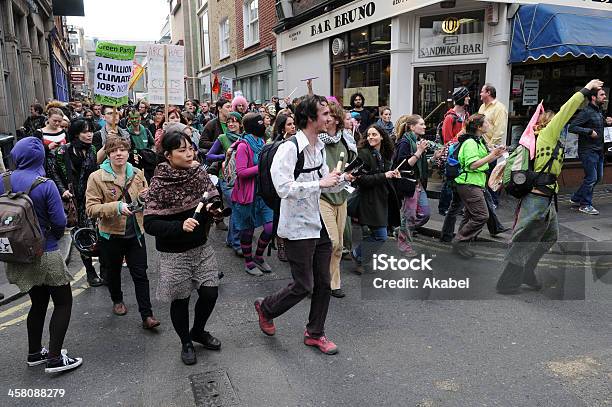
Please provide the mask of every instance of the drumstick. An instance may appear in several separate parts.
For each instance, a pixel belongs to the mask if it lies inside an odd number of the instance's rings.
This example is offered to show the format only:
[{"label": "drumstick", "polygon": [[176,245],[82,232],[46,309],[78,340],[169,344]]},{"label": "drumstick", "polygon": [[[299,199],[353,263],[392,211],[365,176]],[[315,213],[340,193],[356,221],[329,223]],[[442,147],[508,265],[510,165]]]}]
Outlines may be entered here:
[{"label": "drumstick", "polygon": [[341,152],[340,154],[340,158],[337,164],[336,168],[336,172],[340,172],[342,165],[342,164],[344,160],[344,152]]},{"label": "drumstick", "polygon": [[397,167],[395,170],[397,171],[406,161],[406,159],[404,159]]},{"label": "drumstick", "polygon": [[204,201],[207,201],[208,199],[208,193],[207,191],[203,194],[203,198],[202,201],[200,201],[195,210],[195,214],[199,214],[204,205]]}]

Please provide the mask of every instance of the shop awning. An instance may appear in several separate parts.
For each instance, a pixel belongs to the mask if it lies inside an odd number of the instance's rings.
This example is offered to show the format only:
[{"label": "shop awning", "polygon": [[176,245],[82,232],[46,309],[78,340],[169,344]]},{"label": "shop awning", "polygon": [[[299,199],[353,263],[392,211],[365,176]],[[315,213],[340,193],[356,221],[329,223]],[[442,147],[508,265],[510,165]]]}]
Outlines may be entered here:
[{"label": "shop awning", "polygon": [[524,62],[530,59],[550,58],[554,55],[561,56],[569,55],[605,58],[612,56],[612,11],[538,4],[539,5],[521,5],[514,19],[510,58],[510,63]]}]

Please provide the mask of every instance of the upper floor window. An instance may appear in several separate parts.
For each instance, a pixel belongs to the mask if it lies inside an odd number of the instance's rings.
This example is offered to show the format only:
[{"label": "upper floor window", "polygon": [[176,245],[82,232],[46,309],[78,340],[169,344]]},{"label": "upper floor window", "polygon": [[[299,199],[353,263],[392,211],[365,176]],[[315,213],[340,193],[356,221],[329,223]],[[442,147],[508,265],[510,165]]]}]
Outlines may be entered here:
[{"label": "upper floor window", "polygon": [[258,0],[245,0],[243,10],[244,32],[244,44],[245,48],[259,42],[259,30],[258,7]]},{"label": "upper floor window", "polygon": [[229,38],[230,34],[229,33],[230,29],[229,24],[229,19],[226,17],[220,21],[219,26],[219,41],[220,59],[222,59],[229,56]]},{"label": "upper floor window", "polygon": [[208,10],[206,9],[200,16],[200,25],[201,61],[201,66],[204,67],[210,65],[210,41],[208,19]]}]

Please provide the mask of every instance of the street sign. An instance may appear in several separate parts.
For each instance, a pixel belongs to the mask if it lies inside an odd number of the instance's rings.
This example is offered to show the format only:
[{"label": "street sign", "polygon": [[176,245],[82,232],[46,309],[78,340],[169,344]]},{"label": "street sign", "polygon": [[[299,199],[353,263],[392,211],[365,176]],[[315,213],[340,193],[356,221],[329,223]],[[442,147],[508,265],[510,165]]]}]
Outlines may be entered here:
[{"label": "street sign", "polygon": [[69,75],[70,79],[70,82],[74,84],[84,84],[85,82],[85,73],[81,71],[70,71]]}]

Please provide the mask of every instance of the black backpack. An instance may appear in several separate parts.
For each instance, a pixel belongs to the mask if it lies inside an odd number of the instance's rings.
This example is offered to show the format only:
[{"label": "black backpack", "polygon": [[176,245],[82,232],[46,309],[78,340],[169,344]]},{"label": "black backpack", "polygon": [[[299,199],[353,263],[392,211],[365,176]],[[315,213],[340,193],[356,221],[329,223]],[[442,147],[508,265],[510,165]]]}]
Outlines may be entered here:
[{"label": "black backpack", "polygon": [[453,124],[453,128],[459,119],[459,117],[456,113],[448,111],[444,115],[442,121],[437,125],[436,130],[436,139],[435,141],[440,144],[444,144],[444,140],[442,132],[443,125],[446,117],[448,115],[452,115],[453,121],[452,126]]},{"label": "black backpack", "polygon": [[[274,211],[276,216],[280,209],[280,198],[273,184],[271,172],[271,168],[274,157],[280,145],[288,141],[294,143],[298,152],[296,165],[294,171],[294,178],[297,179],[300,174],[317,171],[320,177],[322,177],[320,170],[323,164],[312,168],[304,169],[304,152],[300,152],[296,136],[292,136],[285,140],[276,141],[270,144],[265,145],[259,155],[257,186],[258,193],[262,198],[265,204]],[[321,152],[323,156],[323,149]]]}]

